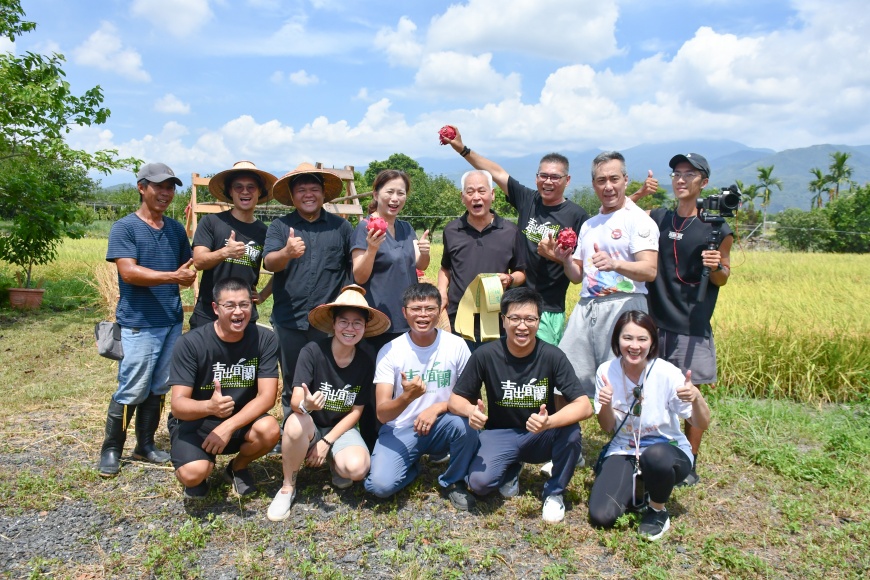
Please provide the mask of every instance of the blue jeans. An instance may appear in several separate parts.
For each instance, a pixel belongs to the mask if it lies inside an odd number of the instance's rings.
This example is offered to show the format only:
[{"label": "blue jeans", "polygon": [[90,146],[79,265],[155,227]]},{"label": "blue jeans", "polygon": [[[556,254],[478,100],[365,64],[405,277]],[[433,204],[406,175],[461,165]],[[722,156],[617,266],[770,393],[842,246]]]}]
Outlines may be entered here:
[{"label": "blue jeans", "polygon": [[422,455],[450,453],[450,460],[447,470],[438,478],[439,486],[446,487],[464,479],[467,473],[470,462],[477,449],[478,441],[478,432],[470,427],[467,419],[446,412],[437,419],[426,436],[419,436],[411,426],[396,429],[389,425],[382,425],[371,459],[371,469],[364,483],[365,490],[381,498],[390,497],[411,483],[419,473],[418,461]]},{"label": "blue jeans", "polygon": [[168,383],[172,353],[175,343],[182,333],[182,322],[172,326],[143,328],[138,329],[122,327],[121,334],[124,357],[119,363],[118,374],[118,389],[113,396],[114,401],[123,405],[137,405],[142,403],[151,395],[165,395],[171,387]]},{"label": "blue jeans", "polygon": [[547,430],[535,435],[523,428],[509,428],[485,430],[480,433],[480,447],[469,468],[468,480],[469,488],[478,495],[487,495],[502,485],[505,473],[511,465],[520,462],[537,464],[552,460],[553,464],[552,476],[544,485],[542,496],[558,495],[563,493],[572,477],[581,453],[581,434],[578,424]]}]

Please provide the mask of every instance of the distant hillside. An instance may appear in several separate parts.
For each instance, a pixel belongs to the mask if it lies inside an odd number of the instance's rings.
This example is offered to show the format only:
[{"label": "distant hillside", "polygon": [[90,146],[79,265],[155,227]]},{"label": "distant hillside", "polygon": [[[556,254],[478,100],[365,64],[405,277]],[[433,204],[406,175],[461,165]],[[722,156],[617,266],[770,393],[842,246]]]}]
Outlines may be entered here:
[{"label": "distant hillside", "polygon": [[[685,141],[641,145],[623,150],[626,160],[630,178],[641,181],[646,178],[648,170],[652,169],[664,189],[670,189],[668,160],[676,153],[696,152],[705,155],[712,167],[711,186],[725,187],[739,180],[748,185],[756,182],[758,166],[774,165],[773,175],[783,181],[783,191],[774,191],[771,199],[771,213],[790,207],[808,209],[811,196],[807,186],[811,178],[810,169],[817,167],[826,172],[831,161],[830,154],[836,151],[852,153],[848,163],[853,170],[852,179],[860,184],[870,183],[870,146],[819,145],[777,152],[771,149],[751,148],[737,142],[725,140]],[[546,150],[521,157],[494,159],[522,183],[532,187],[539,160]],[[419,162],[429,174],[442,174],[457,182],[470,167],[458,155],[445,158],[417,158]],[[572,189],[591,184],[589,169],[591,161],[601,150],[561,151],[571,161]]]}]

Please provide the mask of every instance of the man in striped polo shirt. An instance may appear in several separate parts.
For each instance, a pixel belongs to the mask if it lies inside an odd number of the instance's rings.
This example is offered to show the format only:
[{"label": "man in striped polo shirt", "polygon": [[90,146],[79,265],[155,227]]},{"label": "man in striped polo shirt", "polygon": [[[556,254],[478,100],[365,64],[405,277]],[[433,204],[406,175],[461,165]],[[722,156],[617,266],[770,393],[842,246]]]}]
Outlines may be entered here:
[{"label": "man in striped polo shirt", "polygon": [[137,174],[137,187],[140,194],[140,209],[116,222],[111,229],[106,259],[117,266],[120,297],[116,312],[116,320],[120,326],[124,358],[119,362],[118,387],[109,404],[105,432],[98,469],[101,476],[110,477],[118,473],[129,420],[135,411],[137,444],[133,452],[133,458],[156,463],[166,463],[171,456],[154,445],[154,438],[160,419],[164,398],[169,389],[169,367],[174,343],[181,336],[183,313],[178,286],[190,286],[196,278],[190,245],[183,226],[179,222],[163,215],[175,196],[175,188],[183,184],[169,167],[161,163],[151,163],[143,166]]}]

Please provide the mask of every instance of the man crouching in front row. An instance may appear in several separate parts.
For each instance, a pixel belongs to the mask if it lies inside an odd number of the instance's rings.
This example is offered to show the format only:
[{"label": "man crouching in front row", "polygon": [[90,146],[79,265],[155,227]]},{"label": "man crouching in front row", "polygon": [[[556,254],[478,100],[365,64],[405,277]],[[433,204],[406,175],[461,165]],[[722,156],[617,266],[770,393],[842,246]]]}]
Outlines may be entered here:
[{"label": "man crouching in front row", "polygon": [[171,401],[172,411],[168,419],[171,442],[171,458],[178,480],[185,486],[184,497],[188,499],[204,498],[209,492],[208,478],[214,467],[216,455],[237,454],[221,474],[239,496],[256,492],[255,482],[248,467],[251,462],[269,452],[279,440],[280,432],[276,419],[268,413],[277,398],[278,372],[278,342],[273,332],[250,322],[252,302],[250,285],[237,278],[227,278],[214,285],[212,307],[218,317],[216,321],[190,331],[178,340],[173,353],[169,383],[172,387]]},{"label": "man crouching in front row", "polygon": [[[554,464],[551,478],[544,484],[542,519],[547,522],[560,522],[564,517],[563,493],[572,477],[581,453],[581,436],[578,422],[592,416],[592,408],[565,354],[556,347],[536,339],[543,303],[541,295],[529,288],[519,287],[505,291],[500,305],[507,335],[499,340],[486,343],[474,352],[454,388],[447,405],[450,412],[468,419],[470,427],[481,431],[479,437],[480,446],[469,467],[468,486],[475,494],[486,495],[497,489],[505,498],[519,495],[519,476],[523,462],[540,464],[552,460]],[[554,404],[555,388],[570,402],[557,412]],[[480,388],[485,385],[488,407],[480,397]]]}]

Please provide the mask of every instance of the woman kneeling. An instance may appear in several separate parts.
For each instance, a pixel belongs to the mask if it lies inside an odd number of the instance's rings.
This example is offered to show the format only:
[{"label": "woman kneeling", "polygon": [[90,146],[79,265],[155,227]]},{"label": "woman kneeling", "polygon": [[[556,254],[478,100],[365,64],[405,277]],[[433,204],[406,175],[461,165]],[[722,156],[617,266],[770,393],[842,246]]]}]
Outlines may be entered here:
[{"label": "woman kneeling", "polygon": [[691,370],[684,377],[678,368],[664,360],[658,359],[658,332],[651,316],[637,310],[624,313],[616,322],[610,346],[617,358],[600,365],[596,374],[595,409],[600,427],[606,432],[614,434],[590,494],[589,507],[591,523],[596,526],[609,527],[631,506],[636,506],[637,484],[640,478],[650,499],[639,528],[640,535],[649,540],[657,540],[669,529],[670,523],[665,505],[674,487],[688,475],[692,467],[691,445],[680,429],[680,419],[684,419],[695,427],[706,430],[710,419],[710,411],[699,389],[691,383]]}]

